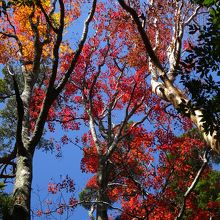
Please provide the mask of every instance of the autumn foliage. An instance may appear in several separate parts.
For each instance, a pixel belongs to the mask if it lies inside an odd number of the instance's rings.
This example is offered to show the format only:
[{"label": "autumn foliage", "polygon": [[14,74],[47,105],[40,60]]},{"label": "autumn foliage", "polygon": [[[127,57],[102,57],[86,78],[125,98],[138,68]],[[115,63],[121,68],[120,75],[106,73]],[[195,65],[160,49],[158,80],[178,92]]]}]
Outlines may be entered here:
[{"label": "autumn foliage", "polygon": [[[83,135],[77,138],[77,143],[82,150],[81,171],[92,175],[79,195],[80,199],[76,199],[74,181],[68,176],[57,182],[52,180],[48,184],[48,191],[50,198],[45,201],[45,207],[32,209],[34,216],[41,217],[72,211],[80,204],[89,210],[91,219],[96,209],[96,220],[107,220],[110,212],[113,218],[125,220],[148,219],[152,220],[167,219],[208,219],[219,216],[219,196],[217,192],[220,188],[218,172],[212,168],[212,153],[199,132],[188,117],[189,109],[184,116],[179,114],[180,104],[176,103],[172,93],[174,91],[179,94],[181,90],[173,89],[167,96],[165,88],[159,86],[163,83],[173,86],[173,77],[177,75],[181,49],[187,50],[192,43],[186,36],[182,45],[183,34],[180,30],[197,9],[188,1],[181,1],[182,5],[175,1],[122,1],[102,1],[97,4],[93,2],[94,18],[92,12],[77,49],[72,40],[72,36],[77,37],[78,27],[74,26],[82,14],[87,2],[78,0],[74,1],[67,0],[51,1],[18,1],[2,12],[0,39],[0,64],[17,67],[17,78],[24,79],[16,93],[16,99],[21,98],[24,106],[22,119],[16,118],[21,128],[16,134],[19,142],[31,156],[31,164],[35,148],[46,131],[54,133],[58,124],[66,133],[56,145],[58,151],[62,151],[61,144],[72,144],[75,136],[67,132],[83,129]],[[23,157],[17,143],[13,160],[17,157]],[[163,70],[171,74],[167,78],[159,74]],[[154,80],[159,80],[158,86],[152,92]],[[208,186],[203,195],[201,189],[204,184]],[[88,26],[91,21],[91,27],[87,41]],[[57,196],[61,198],[58,203],[53,200]],[[213,181],[208,182],[209,175],[213,177]],[[186,96],[180,96],[183,102]],[[26,92],[19,94],[19,89]],[[117,210],[116,214],[110,210]],[[208,201],[203,201],[204,196]]]}]

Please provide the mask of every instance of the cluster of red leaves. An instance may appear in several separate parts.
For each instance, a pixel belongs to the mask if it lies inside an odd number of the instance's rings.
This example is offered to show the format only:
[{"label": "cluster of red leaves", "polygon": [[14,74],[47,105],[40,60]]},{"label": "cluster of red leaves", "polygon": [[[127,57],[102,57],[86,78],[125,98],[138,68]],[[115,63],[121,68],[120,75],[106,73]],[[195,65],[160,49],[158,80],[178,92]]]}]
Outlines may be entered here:
[{"label": "cluster of red leaves", "polygon": [[[146,197],[142,197],[142,193],[140,189],[137,188],[135,192],[135,196],[126,197],[126,200],[121,199],[123,208],[125,211],[122,216],[122,219],[133,219],[128,216],[137,216],[141,218],[148,216],[149,219],[173,219],[177,216],[183,196],[187,189],[191,184],[194,179],[196,174],[202,163],[199,157],[199,154],[204,146],[202,142],[196,139],[185,137],[180,138],[174,138],[172,142],[168,145],[162,145],[156,146],[160,153],[158,166],[154,168],[154,174],[150,178],[148,173],[144,180],[147,187],[150,187],[151,190],[147,193]],[[197,204],[196,194],[192,193],[188,198],[186,202],[186,211],[190,212],[190,219],[208,219],[208,216],[212,215],[210,210],[202,210]],[[209,170],[207,169],[203,174],[203,178],[208,174]],[[135,189],[135,186],[127,187],[130,189]],[[218,204],[214,203],[214,207],[218,207]],[[215,212],[213,211],[213,216]]]}]

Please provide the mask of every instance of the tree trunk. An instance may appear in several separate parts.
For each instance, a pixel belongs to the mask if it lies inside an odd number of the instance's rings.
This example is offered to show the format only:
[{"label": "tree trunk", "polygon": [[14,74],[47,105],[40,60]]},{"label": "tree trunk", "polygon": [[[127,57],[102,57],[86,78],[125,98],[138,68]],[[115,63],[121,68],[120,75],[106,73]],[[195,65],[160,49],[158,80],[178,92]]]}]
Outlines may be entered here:
[{"label": "tree trunk", "polygon": [[105,160],[101,159],[99,161],[99,168],[97,174],[97,180],[99,188],[98,190],[97,201],[98,201],[96,213],[96,220],[108,220],[108,213],[107,215],[108,205],[105,203],[108,203],[107,189],[108,181],[108,166],[104,164],[106,163]]},{"label": "tree trunk", "polygon": [[108,220],[107,209],[107,205],[105,204],[100,203],[98,204],[97,205],[97,215],[96,220]]},{"label": "tree trunk", "polygon": [[[152,78],[151,83],[153,92],[159,96],[161,98],[169,102],[177,109],[182,105],[180,104],[185,104],[189,103],[189,100],[187,99],[182,91],[174,86],[168,79],[164,80],[164,83],[154,81]],[[201,120],[203,116],[203,112],[199,110],[192,111],[191,112],[189,108],[184,112],[189,114],[189,117],[192,121],[197,127],[202,134],[204,139],[209,146],[216,152],[220,155],[220,139],[218,134],[215,130],[212,134],[208,133],[208,134],[204,132],[204,121]]]},{"label": "tree trunk", "polygon": [[14,202],[12,213],[12,220],[30,220],[30,205],[31,193],[32,173],[32,161],[33,157],[30,155],[28,155],[23,156],[17,156],[17,168],[13,194]]}]

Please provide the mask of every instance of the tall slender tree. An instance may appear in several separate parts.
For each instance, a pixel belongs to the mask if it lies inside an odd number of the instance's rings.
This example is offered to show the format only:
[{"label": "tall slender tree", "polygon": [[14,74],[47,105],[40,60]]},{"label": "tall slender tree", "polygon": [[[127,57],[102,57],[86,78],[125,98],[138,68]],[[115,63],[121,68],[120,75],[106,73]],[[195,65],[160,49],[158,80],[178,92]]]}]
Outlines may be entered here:
[{"label": "tall slender tree", "polygon": [[[6,152],[4,156],[0,159],[1,164],[8,165],[16,161],[16,167],[14,188],[13,195],[14,203],[12,213],[12,219],[26,220],[30,219],[30,209],[31,189],[33,165],[33,158],[36,147],[39,143],[44,131],[44,127],[48,117],[52,110],[56,106],[56,101],[61,93],[74,69],[87,37],[89,24],[93,17],[96,6],[96,0],[92,2],[90,13],[84,24],[83,33],[76,50],[72,50],[63,39],[65,31],[80,14],[80,1],[70,1],[53,1],[1,1],[1,26],[0,35],[2,40],[0,44],[1,52],[0,59],[1,63],[6,65],[8,74],[10,74],[13,85],[14,92],[10,93],[15,96],[16,104],[16,121],[14,125],[16,127],[11,148],[11,152]],[[73,53],[65,70],[60,69],[60,63],[65,53]],[[22,87],[18,84],[18,75],[22,78]],[[46,66],[43,70],[44,65]]]}]

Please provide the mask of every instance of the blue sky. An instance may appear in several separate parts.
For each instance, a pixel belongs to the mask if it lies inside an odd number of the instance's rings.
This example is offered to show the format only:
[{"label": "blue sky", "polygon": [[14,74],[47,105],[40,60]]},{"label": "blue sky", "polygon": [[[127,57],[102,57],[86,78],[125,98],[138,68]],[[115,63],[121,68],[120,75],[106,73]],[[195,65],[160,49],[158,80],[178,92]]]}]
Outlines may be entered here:
[{"label": "blue sky", "polygon": [[[82,151],[78,148],[74,146],[68,145],[62,149],[62,157],[56,158],[55,154],[51,154],[50,152],[46,153],[39,150],[36,153],[34,159],[34,173],[33,171],[34,176],[32,186],[34,193],[32,193],[32,207],[34,208],[39,207],[39,200],[36,194],[39,189],[39,194],[42,200],[45,198],[50,198],[51,194],[48,195],[47,187],[49,182],[51,182],[51,179],[58,181],[60,180],[60,175],[65,176],[68,174],[74,181],[76,185],[76,189],[75,193],[76,195],[81,192],[87,181],[90,176],[80,171],[80,161],[82,157]],[[78,206],[74,211],[73,215],[70,219],[89,219],[86,210]],[[59,129],[53,134],[59,133]],[[65,213],[63,217],[62,215],[60,219],[64,219]],[[42,219],[40,218],[33,218],[36,219]]]}]

